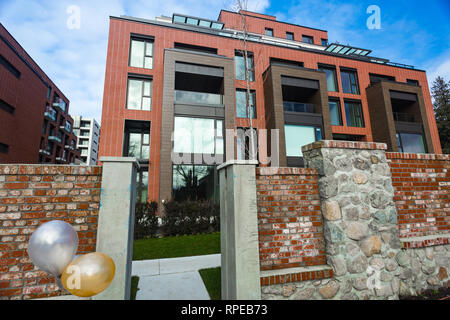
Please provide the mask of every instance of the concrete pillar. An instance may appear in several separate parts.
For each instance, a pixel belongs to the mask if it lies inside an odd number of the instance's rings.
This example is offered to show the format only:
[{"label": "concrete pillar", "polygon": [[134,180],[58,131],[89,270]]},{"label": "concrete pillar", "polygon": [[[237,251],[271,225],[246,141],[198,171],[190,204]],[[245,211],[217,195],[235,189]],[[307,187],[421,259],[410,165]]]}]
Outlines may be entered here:
[{"label": "concrete pillar", "polygon": [[220,198],[221,240],[221,247],[222,267],[221,271],[222,283],[222,300],[261,300],[258,234],[256,192],[256,167],[257,161],[231,160],[219,166]]},{"label": "concrete pillar", "polygon": [[113,157],[101,157],[100,160],[103,164],[102,184],[98,225],[96,251],[104,253],[108,255],[114,260],[115,266],[115,276],[111,284],[106,290],[92,298],[95,300],[130,300],[131,274],[131,269],[133,250],[135,210],[136,176],[139,165],[135,158]]}]

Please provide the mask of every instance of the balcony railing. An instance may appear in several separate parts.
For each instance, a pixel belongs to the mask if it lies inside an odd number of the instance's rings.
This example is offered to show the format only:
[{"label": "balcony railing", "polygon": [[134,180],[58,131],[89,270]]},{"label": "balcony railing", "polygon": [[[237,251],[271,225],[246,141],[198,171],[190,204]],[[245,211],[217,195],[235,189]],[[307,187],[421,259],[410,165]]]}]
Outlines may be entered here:
[{"label": "balcony railing", "polygon": [[416,122],[415,119],[414,115],[412,114],[407,113],[393,112],[394,121],[407,122]]},{"label": "balcony railing", "polygon": [[55,141],[59,143],[61,143],[61,141],[62,141],[60,137],[52,135],[48,137],[48,140],[51,141]]},{"label": "balcony railing", "polygon": [[206,93],[189,91],[175,90],[175,102],[180,103],[192,103],[197,104],[214,105],[219,106],[223,105],[223,95],[218,94]]},{"label": "balcony railing", "polygon": [[65,101],[60,98],[58,98],[54,100],[53,105],[55,107],[57,107],[60,108],[64,113],[66,109],[66,105]]},{"label": "balcony railing", "polygon": [[298,112],[311,113],[315,113],[315,105],[313,104],[308,103],[290,102],[284,101],[283,103],[283,107],[284,111],[289,112]]},{"label": "balcony railing", "polygon": [[62,125],[61,124],[60,129],[64,129],[66,132],[70,133],[71,131],[71,126],[70,122],[66,121],[64,126]]},{"label": "balcony railing", "polygon": [[50,107],[47,107],[45,112],[44,115],[46,117],[54,121],[56,121],[56,111]]}]

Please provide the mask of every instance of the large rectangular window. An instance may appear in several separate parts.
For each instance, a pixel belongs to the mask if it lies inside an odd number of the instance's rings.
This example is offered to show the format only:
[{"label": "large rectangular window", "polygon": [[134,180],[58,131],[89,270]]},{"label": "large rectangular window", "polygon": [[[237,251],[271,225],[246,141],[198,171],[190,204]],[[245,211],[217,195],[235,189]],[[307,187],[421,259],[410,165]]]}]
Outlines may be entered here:
[{"label": "large rectangular window", "polygon": [[359,94],[359,90],[358,79],[356,71],[349,70],[345,69],[345,70],[341,69],[340,74],[341,72],[341,78],[342,88],[344,93]]},{"label": "large rectangular window", "polygon": [[345,113],[347,126],[356,127],[365,127],[362,109],[361,103],[357,101],[344,101],[345,109]]},{"label": "large rectangular window", "polygon": [[123,155],[129,157],[134,157],[141,161],[145,162],[148,161],[150,152],[150,122],[145,121],[125,120],[124,148]]},{"label": "large rectangular window", "polygon": [[[136,181],[137,179],[136,190],[136,202],[139,203],[143,203],[147,202],[148,198],[148,167],[143,167],[137,172]],[[91,160],[95,161],[95,158]]]},{"label": "large rectangular window", "polygon": [[289,40],[294,40],[294,33],[290,32],[286,32],[286,39]]},{"label": "large rectangular window", "polygon": [[[249,118],[247,105],[246,94],[247,91],[243,89],[237,89],[236,92],[236,117],[241,118]],[[255,119],[256,119],[257,114],[256,113],[256,95],[254,90],[250,91],[249,99],[249,103],[251,110],[251,117]]]},{"label": "large rectangular window", "polygon": [[265,28],[265,35],[267,36],[271,36],[272,38],[274,34],[273,33],[273,29],[269,28]]},{"label": "large rectangular window", "polygon": [[153,68],[153,40],[142,39],[136,38],[131,38],[130,53],[129,65],[132,67],[151,69]]},{"label": "large rectangular window", "polygon": [[398,133],[396,134],[399,150],[399,152],[414,153],[425,153],[426,151],[424,143],[422,134],[414,133]]},{"label": "large rectangular window", "polygon": [[211,200],[217,202],[219,199],[219,193],[217,174],[215,166],[194,165],[173,165],[173,181],[172,179],[173,197],[175,201],[198,200]]},{"label": "large rectangular window", "polygon": [[[236,52],[235,57],[235,76],[237,80],[246,80],[245,58],[243,54],[239,52]],[[249,81],[255,81],[254,63],[254,59],[253,54],[249,52],[247,55],[247,66],[249,74]]]},{"label": "large rectangular window", "polygon": [[309,126],[295,125],[291,125],[285,124],[285,130],[286,152],[286,156],[291,157],[301,157],[302,155],[301,147],[303,146],[322,139],[321,129],[317,127]]},{"label": "large rectangular window", "polygon": [[337,79],[336,74],[336,69],[331,67],[323,66],[319,66],[319,70],[324,72],[326,73],[327,87],[328,91],[332,91],[334,92],[338,91]]},{"label": "large rectangular window", "polygon": [[340,104],[339,100],[331,99],[329,100],[330,114],[330,120],[332,125],[340,126],[342,125],[342,121]]},{"label": "large rectangular window", "polygon": [[203,118],[175,117],[174,122],[174,152],[181,153],[215,154],[224,154],[223,131],[223,121],[219,120]]},{"label": "large rectangular window", "polygon": [[151,110],[152,98],[152,79],[147,79],[129,78],[128,81],[127,109],[138,110],[147,110],[147,111]]}]

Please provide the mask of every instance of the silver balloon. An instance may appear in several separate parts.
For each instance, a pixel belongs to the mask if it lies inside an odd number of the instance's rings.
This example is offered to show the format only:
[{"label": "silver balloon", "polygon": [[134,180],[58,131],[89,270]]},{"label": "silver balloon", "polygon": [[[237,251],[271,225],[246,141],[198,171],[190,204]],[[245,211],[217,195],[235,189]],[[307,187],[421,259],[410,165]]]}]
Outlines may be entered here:
[{"label": "silver balloon", "polygon": [[30,239],[28,246],[28,254],[34,264],[42,270],[54,275],[57,276],[61,275],[65,268],[72,260],[77,250],[78,244],[78,238],[77,233],[71,225],[63,221],[58,220],[54,220],[43,224],[35,230]]}]

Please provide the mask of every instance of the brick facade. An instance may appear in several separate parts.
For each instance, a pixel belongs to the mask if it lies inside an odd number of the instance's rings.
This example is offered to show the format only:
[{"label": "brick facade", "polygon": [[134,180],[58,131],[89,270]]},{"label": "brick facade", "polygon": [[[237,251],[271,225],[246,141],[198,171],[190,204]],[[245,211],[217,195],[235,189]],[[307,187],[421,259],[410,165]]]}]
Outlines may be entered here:
[{"label": "brick facade", "polygon": [[[393,186],[395,191],[394,199],[397,211],[400,235],[400,238],[432,236],[450,232],[450,155],[422,154],[394,153],[385,153],[391,169]],[[439,239],[425,240],[421,242],[413,241],[405,245],[408,247],[418,247],[448,243],[448,238]]]},{"label": "brick facade", "polygon": [[313,169],[293,168],[261,168],[256,168],[256,182],[258,213],[260,263],[260,270],[269,270],[321,265],[326,263],[324,248],[322,224],[317,177],[317,171]]},{"label": "brick facade", "polygon": [[38,226],[53,219],[67,221],[78,231],[79,243],[77,254],[82,254],[95,251],[96,245],[96,238],[100,200],[101,179],[102,168],[96,166],[86,167],[82,166],[34,165],[0,165],[0,299],[28,299],[60,295],[60,291],[54,282],[54,277],[40,270],[34,266],[28,256],[27,247],[30,236]]}]

